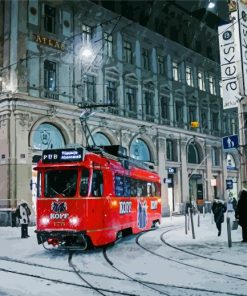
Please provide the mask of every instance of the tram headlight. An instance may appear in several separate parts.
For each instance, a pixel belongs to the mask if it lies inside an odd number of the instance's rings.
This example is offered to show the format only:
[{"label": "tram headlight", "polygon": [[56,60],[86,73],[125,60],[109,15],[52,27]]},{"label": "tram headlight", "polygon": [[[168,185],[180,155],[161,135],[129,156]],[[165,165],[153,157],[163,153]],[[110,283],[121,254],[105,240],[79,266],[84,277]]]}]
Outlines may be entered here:
[{"label": "tram headlight", "polygon": [[114,199],[111,203],[112,207],[116,207],[117,205],[117,201],[115,200]]},{"label": "tram headlight", "polygon": [[74,226],[77,226],[79,223],[79,218],[77,217],[72,217],[69,219],[69,223]]},{"label": "tram headlight", "polygon": [[47,225],[49,224],[50,220],[47,216],[45,216],[40,219],[41,224],[46,226]]}]

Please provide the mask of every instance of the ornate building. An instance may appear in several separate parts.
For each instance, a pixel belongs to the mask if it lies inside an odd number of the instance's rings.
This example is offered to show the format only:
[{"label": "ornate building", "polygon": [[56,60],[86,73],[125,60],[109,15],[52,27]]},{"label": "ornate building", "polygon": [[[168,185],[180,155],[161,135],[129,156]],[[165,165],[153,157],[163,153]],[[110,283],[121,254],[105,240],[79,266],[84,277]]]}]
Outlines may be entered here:
[{"label": "ornate building", "polygon": [[[234,186],[232,190],[233,196],[237,193],[239,158],[235,151],[228,155],[222,151],[222,136],[237,133],[237,114],[223,112],[220,85],[220,69],[218,61],[217,32],[169,1],[157,1],[164,4],[162,10],[156,7],[152,16],[145,14],[145,5],[128,8],[132,20],[127,18],[125,5],[127,2],[116,1],[115,12],[105,7],[107,1],[8,1],[0,1],[0,184],[0,207],[2,211],[0,221],[4,219],[4,209],[14,208],[18,200],[25,199],[35,204],[35,173],[32,169],[36,164],[43,149],[60,147],[77,143],[85,145],[87,136],[82,131],[79,118],[86,106],[94,105],[112,104],[108,107],[95,107],[88,121],[90,129],[97,144],[120,144],[127,148],[130,156],[153,164],[160,175],[162,182],[163,215],[168,214],[170,210],[180,212],[185,202],[194,199],[204,202],[209,201],[216,195],[224,197],[226,192],[226,179],[232,179]],[[30,179],[34,186],[30,189]]]}]

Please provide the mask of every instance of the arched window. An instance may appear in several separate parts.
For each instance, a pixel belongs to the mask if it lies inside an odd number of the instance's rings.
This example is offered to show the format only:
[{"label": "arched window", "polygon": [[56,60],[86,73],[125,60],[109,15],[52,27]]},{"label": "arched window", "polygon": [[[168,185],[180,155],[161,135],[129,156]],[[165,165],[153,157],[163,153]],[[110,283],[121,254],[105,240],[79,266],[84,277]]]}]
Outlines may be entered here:
[{"label": "arched window", "polygon": [[31,145],[33,149],[42,150],[46,149],[63,148],[65,145],[65,141],[63,136],[60,130],[55,126],[51,124],[47,123],[42,123],[34,132],[31,142]]},{"label": "arched window", "polygon": [[[96,145],[99,146],[104,146],[111,145],[111,143],[107,137],[102,133],[100,132],[96,132],[98,133],[93,134],[93,138]],[[93,146],[93,142],[90,136],[87,143],[91,146]]]},{"label": "arched window", "polygon": [[130,148],[130,157],[140,160],[145,161],[151,161],[150,152],[150,151],[147,145],[144,141],[139,138],[136,138],[136,139],[132,141]]},{"label": "arched window", "polygon": [[187,156],[188,162],[189,163],[195,164],[199,164],[200,162],[200,158],[198,150],[195,144],[191,143],[188,146]]}]

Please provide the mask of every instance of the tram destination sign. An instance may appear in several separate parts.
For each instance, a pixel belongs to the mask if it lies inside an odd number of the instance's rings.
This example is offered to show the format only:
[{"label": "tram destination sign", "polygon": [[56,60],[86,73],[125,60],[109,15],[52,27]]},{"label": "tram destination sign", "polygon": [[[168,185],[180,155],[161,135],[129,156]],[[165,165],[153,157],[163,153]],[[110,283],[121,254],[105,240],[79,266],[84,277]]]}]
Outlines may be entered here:
[{"label": "tram destination sign", "polygon": [[54,163],[71,162],[83,161],[84,152],[83,148],[71,149],[56,149],[44,150],[42,156],[42,162],[45,163]]}]

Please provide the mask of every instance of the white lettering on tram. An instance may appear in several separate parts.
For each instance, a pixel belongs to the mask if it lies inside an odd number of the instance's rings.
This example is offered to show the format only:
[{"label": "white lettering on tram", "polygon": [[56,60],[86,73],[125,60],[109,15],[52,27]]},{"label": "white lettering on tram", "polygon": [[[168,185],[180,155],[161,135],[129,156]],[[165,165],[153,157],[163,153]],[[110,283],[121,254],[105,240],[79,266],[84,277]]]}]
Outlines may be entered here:
[{"label": "white lettering on tram", "polygon": [[131,211],[132,202],[128,201],[130,202],[120,202],[120,214],[124,214],[132,212]]},{"label": "white lettering on tram", "polygon": [[157,209],[158,203],[157,201],[151,201],[151,210],[153,210]]},{"label": "white lettering on tram", "polygon": [[67,219],[69,215],[68,213],[51,213],[50,215],[50,219]]}]

